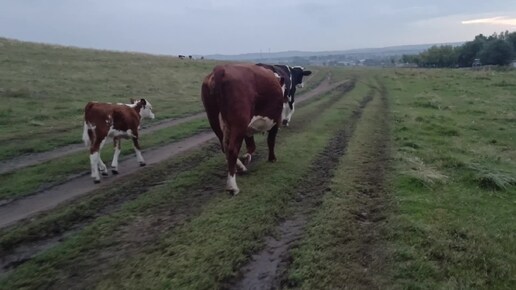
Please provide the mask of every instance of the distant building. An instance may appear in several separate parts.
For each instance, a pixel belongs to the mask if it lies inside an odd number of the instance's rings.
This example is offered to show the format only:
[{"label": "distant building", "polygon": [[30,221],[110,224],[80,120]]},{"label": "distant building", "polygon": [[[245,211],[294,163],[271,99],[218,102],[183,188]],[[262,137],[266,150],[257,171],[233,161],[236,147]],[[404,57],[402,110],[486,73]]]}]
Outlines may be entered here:
[{"label": "distant building", "polygon": [[513,60],[510,65],[511,67],[515,67],[516,69],[516,60]]},{"label": "distant building", "polygon": [[477,58],[475,59],[474,60],[472,64],[472,67],[478,67],[482,65],[479,58]]}]

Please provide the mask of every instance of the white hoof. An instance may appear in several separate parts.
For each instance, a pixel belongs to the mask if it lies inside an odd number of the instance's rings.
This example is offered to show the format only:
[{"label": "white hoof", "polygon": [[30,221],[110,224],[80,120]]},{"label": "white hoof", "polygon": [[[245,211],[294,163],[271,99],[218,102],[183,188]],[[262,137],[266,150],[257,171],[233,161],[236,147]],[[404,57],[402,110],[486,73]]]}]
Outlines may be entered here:
[{"label": "white hoof", "polygon": [[231,176],[228,172],[228,177],[226,186],[226,190],[234,195],[237,195],[239,192],[240,191],[236,183],[236,177],[235,175]]}]

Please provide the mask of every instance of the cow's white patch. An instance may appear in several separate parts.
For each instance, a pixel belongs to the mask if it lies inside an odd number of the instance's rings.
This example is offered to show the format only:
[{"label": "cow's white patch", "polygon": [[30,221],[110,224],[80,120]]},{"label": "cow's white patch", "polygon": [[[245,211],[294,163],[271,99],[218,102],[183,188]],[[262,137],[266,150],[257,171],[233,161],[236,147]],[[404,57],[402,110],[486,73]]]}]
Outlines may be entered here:
[{"label": "cow's white patch", "polygon": [[297,84],[297,88],[303,88],[304,86],[304,82],[300,82],[302,83]]},{"label": "cow's white patch", "polygon": [[240,159],[237,158],[236,164],[238,168],[239,168],[241,172],[247,172],[247,170],[246,166],[242,163]]},{"label": "cow's white patch", "polygon": [[226,190],[231,191],[232,191],[234,195],[237,195],[239,193],[239,189],[236,182],[236,175],[231,176],[231,175],[228,171],[228,176],[227,181]]},{"label": "cow's white patch", "polygon": [[98,166],[99,170],[101,173],[106,174],[107,172],[107,168],[105,164],[102,160],[100,154],[98,156]]},{"label": "cow's white patch", "polygon": [[246,164],[248,164],[249,165],[252,159],[252,155],[249,153],[245,153],[243,156],[243,158],[247,159],[246,160]]},{"label": "cow's white patch", "polygon": [[140,150],[137,149],[134,145],[133,143],[133,147],[136,154],[137,160],[140,164],[140,165],[144,165],[145,163],[145,162],[142,155]]},{"label": "cow's white patch", "polygon": [[[118,171],[118,159],[121,151],[118,147],[115,147],[112,163],[111,164],[112,170]],[[118,142],[120,142],[119,140]]]},{"label": "cow's white patch", "polygon": [[112,138],[117,137],[126,138],[130,138],[135,137],[131,129],[129,129],[126,131],[114,129],[113,126],[111,126],[108,132],[107,136]]},{"label": "cow's white patch", "polygon": [[282,119],[283,125],[288,126],[295,109],[295,103],[292,104],[292,110],[290,107],[288,103],[284,103],[283,106],[282,115]]},{"label": "cow's white patch", "polygon": [[146,104],[140,111],[140,115],[143,119],[144,118],[154,119],[155,117],[154,113],[152,111],[152,107],[151,103],[147,100],[146,99]]},{"label": "cow's white patch", "polygon": [[283,121],[288,119],[287,118],[287,117],[290,111],[290,107],[289,107],[288,103],[283,103],[282,118]]},{"label": "cow's white patch", "polygon": [[100,181],[99,168],[98,169],[99,161],[99,152],[94,152],[96,153],[90,154],[91,176],[96,181]]},{"label": "cow's white patch", "polygon": [[[140,115],[143,119],[144,118],[154,119],[155,117],[154,113],[152,111],[152,104],[146,99],[145,98],[146,104],[140,111]],[[129,104],[125,104],[125,105],[130,107],[133,108],[137,106],[138,101],[133,102],[135,103]]]},{"label": "cow's white patch", "polygon": [[253,116],[253,117],[248,125],[248,128],[252,129],[252,133],[269,131],[275,124],[273,120],[268,117],[267,117],[256,115],[257,116]]}]

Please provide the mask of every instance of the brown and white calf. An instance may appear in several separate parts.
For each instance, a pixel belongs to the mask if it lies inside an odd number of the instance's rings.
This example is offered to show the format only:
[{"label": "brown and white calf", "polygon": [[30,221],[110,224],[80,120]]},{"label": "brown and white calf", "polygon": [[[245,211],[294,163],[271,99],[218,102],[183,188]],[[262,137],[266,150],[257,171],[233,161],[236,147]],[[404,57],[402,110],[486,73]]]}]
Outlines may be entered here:
[{"label": "brown and white calf", "polygon": [[237,158],[244,138],[248,146],[247,160],[250,161],[250,157],[255,149],[253,134],[257,132],[268,132],[267,140],[269,151],[268,161],[272,162],[276,161],[274,150],[276,136],[281,119],[284,89],[282,79],[268,69],[252,64],[227,64],[216,66],[210,74],[206,76],[202,85],[202,99],[210,125],[220,141],[222,150],[226,155],[228,174],[226,189],[234,194],[239,192],[235,175],[237,165],[242,172],[247,170],[244,164]]},{"label": "brown and white calf", "polygon": [[111,166],[112,174],[118,174],[118,160],[121,149],[121,139],[132,139],[134,148],[138,161],[141,166],[145,166],[145,164],[138,141],[138,132],[141,118],[147,118],[154,119],[154,114],[152,111],[152,105],[147,100],[143,99],[137,101],[131,100],[131,104],[115,104],[107,103],[89,102],[85,107],[83,140],[90,150],[90,155],[91,175],[95,183],[100,183],[100,176],[99,171],[103,175],[107,175],[107,168],[100,156],[100,152],[107,138],[113,138],[115,150]]}]

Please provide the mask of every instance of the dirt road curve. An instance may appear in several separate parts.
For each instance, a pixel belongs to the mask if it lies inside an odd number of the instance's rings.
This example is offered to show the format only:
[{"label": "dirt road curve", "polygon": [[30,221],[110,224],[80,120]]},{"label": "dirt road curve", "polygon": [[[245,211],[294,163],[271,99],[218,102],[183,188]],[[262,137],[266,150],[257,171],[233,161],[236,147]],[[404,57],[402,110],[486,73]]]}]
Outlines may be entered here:
[{"label": "dirt road curve", "polygon": [[[135,158],[131,158],[120,164],[120,173],[116,176],[111,175],[103,178],[100,185],[94,184],[89,174],[71,180],[63,184],[54,187],[37,194],[17,200],[0,207],[0,229],[17,221],[30,216],[36,213],[50,209],[54,207],[61,202],[78,197],[102,186],[106,186],[113,182],[117,177],[132,174],[140,168]],[[208,132],[195,135],[178,142],[173,143],[144,153],[145,158],[148,166],[152,165],[179,154],[187,150],[198,146],[215,137],[212,132]]]},{"label": "dirt road curve", "polygon": [[[113,176],[103,177],[101,185],[95,185],[88,173],[76,178],[72,178],[67,182],[40,192],[34,195],[19,199],[0,206],[0,229],[13,224],[23,219],[28,218],[40,212],[51,209],[63,202],[68,201],[92,191],[100,186],[107,186],[117,178]],[[173,143],[154,149],[144,152],[144,156],[148,167],[177,155],[185,151],[196,147],[215,137],[213,133],[208,133],[202,133],[186,138],[181,141]],[[297,103],[300,103],[337,87],[345,82],[330,84],[329,79],[326,79],[316,88],[298,97]],[[119,176],[124,176],[136,172],[139,168],[134,158],[130,158],[120,163],[120,172]],[[195,115],[188,118],[193,119]]]},{"label": "dirt road curve", "polygon": [[[0,162],[0,174],[4,174],[10,172],[26,167],[42,163],[54,159],[75,153],[86,150],[82,142],[61,147],[49,151],[20,156]],[[191,121],[200,119],[205,117],[205,113],[201,112],[193,115],[181,118],[164,120],[146,128],[143,128],[141,134],[143,135],[154,132],[161,129],[182,124]],[[326,79],[314,89],[298,97],[298,102],[305,99],[326,91],[334,87],[330,85],[328,78]],[[79,132],[78,137],[79,139],[80,133]]]}]

